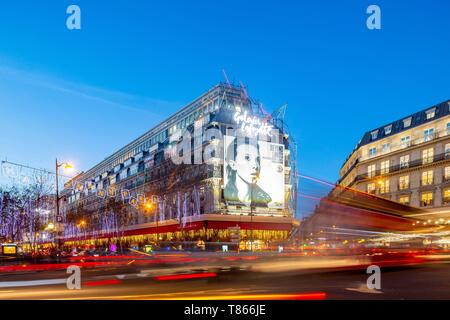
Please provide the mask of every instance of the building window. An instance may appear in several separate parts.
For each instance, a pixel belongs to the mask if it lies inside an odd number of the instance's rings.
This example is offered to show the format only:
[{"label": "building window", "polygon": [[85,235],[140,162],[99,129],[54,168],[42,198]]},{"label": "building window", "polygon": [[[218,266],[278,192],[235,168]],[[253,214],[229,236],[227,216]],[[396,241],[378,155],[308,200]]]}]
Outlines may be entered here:
[{"label": "building window", "polygon": [[369,165],[367,171],[368,169],[367,174],[368,172],[368,178],[371,178],[375,176],[376,172],[376,168],[375,164],[371,164],[373,165]]},{"label": "building window", "polygon": [[389,173],[389,160],[385,160],[387,161],[382,161],[381,163],[380,170],[380,174],[384,174]]},{"label": "building window", "polygon": [[390,143],[385,143],[387,144],[383,144],[382,147],[382,153],[384,154],[390,152]]},{"label": "building window", "polygon": [[375,157],[376,155],[376,147],[372,147],[374,148],[370,148],[369,151],[369,157]]},{"label": "building window", "polygon": [[444,170],[444,180],[446,180],[446,181],[450,180],[450,167],[445,167]]},{"label": "building window", "polygon": [[446,188],[448,189],[444,189],[443,196],[443,203],[446,204],[450,204],[450,188]]},{"label": "building window", "polygon": [[434,162],[433,161],[434,152],[433,148],[429,148],[422,151],[422,162],[424,165],[430,163]]},{"label": "building window", "polygon": [[423,192],[421,196],[421,206],[431,206],[433,203],[433,193],[431,192]]},{"label": "building window", "polygon": [[426,171],[422,173],[422,186],[430,185],[433,184],[433,172],[431,169],[430,171]]},{"label": "building window", "polygon": [[410,136],[406,136],[401,138],[401,147],[404,148],[409,147],[411,145],[411,141]]},{"label": "building window", "polygon": [[446,134],[449,135],[450,133],[450,121],[448,124],[447,122],[446,129]]},{"label": "building window", "polygon": [[391,133],[392,129],[392,125],[388,125],[390,126],[386,126],[384,129],[385,133],[385,135],[389,135]]},{"label": "building window", "polygon": [[388,193],[390,190],[390,186],[389,179],[384,179],[386,180],[380,180],[379,183],[380,189],[380,193]]},{"label": "building window", "polygon": [[409,166],[409,155],[405,155],[400,157],[400,169],[408,168]]},{"label": "building window", "polygon": [[371,183],[367,184],[367,192],[370,194],[375,194],[375,183]]},{"label": "building window", "polygon": [[405,176],[400,176],[399,179],[399,190],[404,190],[409,188],[409,176],[407,175]]},{"label": "building window", "polygon": [[446,143],[448,144],[445,144],[445,159],[446,159],[450,158],[450,143]]},{"label": "building window", "polygon": [[400,196],[399,199],[399,203],[403,204],[404,205],[409,205],[409,196]]},{"label": "building window", "polygon": [[405,128],[406,128],[410,126],[411,124],[411,122],[412,118],[410,117],[408,118],[403,120],[404,129]]},{"label": "building window", "polygon": [[434,137],[434,128],[432,128],[424,130],[424,142],[431,141]]},{"label": "building window", "polygon": [[435,108],[431,109],[426,111],[426,117],[427,121],[429,119],[431,119],[435,117]]},{"label": "building window", "polygon": [[373,140],[377,139],[378,134],[378,130],[374,130],[376,131],[371,132],[371,139]]}]

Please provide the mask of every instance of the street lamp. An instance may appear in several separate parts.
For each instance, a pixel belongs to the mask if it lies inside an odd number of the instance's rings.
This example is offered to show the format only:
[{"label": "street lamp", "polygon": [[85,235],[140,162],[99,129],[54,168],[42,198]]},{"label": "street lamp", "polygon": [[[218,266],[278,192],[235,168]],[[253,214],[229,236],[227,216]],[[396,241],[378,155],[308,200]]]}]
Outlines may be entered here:
[{"label": "street lamp", "polygon": [[251,252],[253,252],[253,204],[254,206],[253,197],[254,199],[253,194],[254,186],[257,182],[259,178],[258,176],[253,176],[255,177],[252,177],[251,191],[250,202],[250,208],[251,226],[251,231],[250,229],[251,235]]},{"label": "street lamp", "polygon": [[[56,185],[56,216],[55,223],[60,224],[58,223],[62,220],[60,216],[59,207],[59,199],[60,201],[59,192],[59,181],[58,172],[60,167],[63,167],[63,169],[69,171],[73,170],[73,166],[70,164],[66,162],[62,163],[58,163],[58,159],[56,159],[55,164]],[[59,241],[59,237],[58,232],[59,234],[59,228],[57,227],[55,231],[55,243],[58,250],[60,245]]]},{"label": "street lamp", "polygon": [[78,226],[78,227],[84,231],[84,239],[86,243],[87,238],[86,229],[85,225],[86,227],[86,222],[85,220],[81,220]]},{"label": "street lamp", "polygon": [[[152,208],[152,203],[149,201],[147,201],[144,206],[146,211],[150,212],[150,211]],[[157,243],[159,238],[158,225],[158,216],[156,216],[156,243]],[[155,210],[155,215],[157,215],[157,213]]]}]

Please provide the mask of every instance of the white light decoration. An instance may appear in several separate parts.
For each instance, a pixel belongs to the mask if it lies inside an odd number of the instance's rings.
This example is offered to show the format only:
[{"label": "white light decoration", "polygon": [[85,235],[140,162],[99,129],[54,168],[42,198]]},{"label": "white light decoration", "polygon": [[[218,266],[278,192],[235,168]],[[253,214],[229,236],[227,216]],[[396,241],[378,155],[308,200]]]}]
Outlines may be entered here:
[{"label": "white light decoration", "polygon": [[239,125],[240,125],[242,130],[248,134],[255,136],[259,134],[262,135],[271,135],[271,131],[274,127],[266,122],[261,121],[261,119],[255,116],[249,116],[246,111],[242,113],[238,111],[234,115],[234,121]]}]

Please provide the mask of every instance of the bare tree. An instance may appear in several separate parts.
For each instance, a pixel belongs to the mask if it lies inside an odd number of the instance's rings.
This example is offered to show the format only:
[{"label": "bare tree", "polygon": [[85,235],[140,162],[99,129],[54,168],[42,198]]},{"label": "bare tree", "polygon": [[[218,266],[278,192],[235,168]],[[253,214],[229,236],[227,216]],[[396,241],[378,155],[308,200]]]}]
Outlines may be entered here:
[{"label": "bare tree", "polygon": [[36,251],[39,239],[38,235],[44,230],[48,222],[48,218],[49,214],[53,208],[53,197],[51,188],[42,176],[36,175],[31,181],[31,183],[25,186],[15,186],[4,188],[0,188],[0,236],[7,241],[24,243],[28,243],[32,251]]}]

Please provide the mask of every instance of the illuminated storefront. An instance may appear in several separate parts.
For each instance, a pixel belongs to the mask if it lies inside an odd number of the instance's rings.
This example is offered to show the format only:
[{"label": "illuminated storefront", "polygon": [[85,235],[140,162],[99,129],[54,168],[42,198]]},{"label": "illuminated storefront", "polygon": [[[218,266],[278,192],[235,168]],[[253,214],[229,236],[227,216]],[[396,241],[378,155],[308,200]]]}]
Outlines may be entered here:
[{"label": "illuminated storefront", "polygon": [[151,130],[88,171],[66,184],[62,209],[64,213],[64,239],[68,244],[113,242],[119,238],[129,244],[143,245],[153,241],[168,242],[201,240],[210,243],[261,241],[266,244],[272,241],[286,240],[299,223],[294,217],[296,205],[293,196],[296,186],[289,138],[283,127],[273,119],[257,112],[254,105],[241,88],[220,84]]}]

